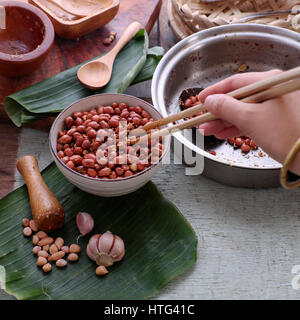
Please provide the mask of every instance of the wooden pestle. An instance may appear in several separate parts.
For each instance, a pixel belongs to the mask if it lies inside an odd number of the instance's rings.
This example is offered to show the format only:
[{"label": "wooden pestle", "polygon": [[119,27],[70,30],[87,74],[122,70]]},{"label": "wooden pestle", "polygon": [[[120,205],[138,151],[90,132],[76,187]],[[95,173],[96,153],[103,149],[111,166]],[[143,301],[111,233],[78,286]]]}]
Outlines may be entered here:
[{"label": "wooden pestle", "polygon": [[45,183],[41,176],[36,158],[32,156],[24,156],[18,160],[17,164],[17,168],[20,173],[23,177],[26,183],[28,189],[29,195],[33,218],[39,229],[43,231],[50,232],[58,229],[63,226],[64,220],[64,211],[61,205],[55,196],[50,190]]}]

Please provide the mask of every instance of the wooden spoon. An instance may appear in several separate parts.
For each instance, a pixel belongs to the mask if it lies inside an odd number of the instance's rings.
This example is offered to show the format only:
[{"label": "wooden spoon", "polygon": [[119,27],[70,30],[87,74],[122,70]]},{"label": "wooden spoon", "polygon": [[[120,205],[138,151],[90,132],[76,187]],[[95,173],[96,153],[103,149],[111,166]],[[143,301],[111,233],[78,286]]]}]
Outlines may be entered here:
[{"label": "wooden spoon", "polygon": [[62,9],[66,11],[71,14],[81,17],[91,15],[102,10],[106,8],[112,4],[112,0],[48,0],[53,3]]},{"label": "wooden spoon", "polygon": [[18,160],[17,165],[18,170],[24,178],[28,189],[29,195],[33,218],[39,229],[43,231],[50,232],[58,229],[63,226],[64,220],[64,211],[61,205],[57,199],[47,186],[43,180],[38,167],[38,163],[35,157],[31,156],[25,156]]},{"label": "wooden spoon", "polygon": [[136,34],[142,28],[141,24],[137,22],[133,22],[128,26],[115,46],[109,53],[100,58],[87,63],[80,67],[77,74],[78,78],[82,85],[90,89],[94,90],[99,89],[106,85],[110,80],[112,72],[114,61],[116,57],[119,52]]}]

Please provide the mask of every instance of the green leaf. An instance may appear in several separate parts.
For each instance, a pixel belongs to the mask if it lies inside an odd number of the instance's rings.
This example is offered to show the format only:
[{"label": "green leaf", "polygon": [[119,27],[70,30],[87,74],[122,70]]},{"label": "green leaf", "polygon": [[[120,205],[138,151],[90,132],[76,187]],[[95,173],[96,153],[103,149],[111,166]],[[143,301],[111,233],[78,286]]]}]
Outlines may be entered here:
[{"label": "green leaf", "polygon": [[[75,242],[78,235],[75,219],[78,212],[83,211],[90,212],[95,220],[95,227],[91,234],[81,238],[80,243],[82,250],[79,261],[75,263],[69,263],[65,269],[57,269],[54,264],[52,272],[46,275],[36,264],[36,258],[31,252],[33,246],[31,240],[22,236],[21,218],[31,218],[31,213],[26,186],[19,188],[0,201],[0,236],[2,240],[0,244],[0,265],[4,266],[6,273],[6,291],[20,299],[142,299],[154,296],[165,284],[191,266],[196,260],[197,239],[191,227],[173,204],[163,197],[154,184],[150,182],[141,189],[131,194],[116,198],[102,198],[88,194],[78,189],[68,182],[53,163],[43,173],[44,180],[65,208],[66,220],[63,228],[51,236],[62,236],[68,245]],[[95,272],[96,264],[87,257],[85,250],[88,241],[92,234],[104,232],[108,230],[122,237],[126,247],[126,254],[123,260],[109,268],[110,273],[103,277],[96,277]]]},{"label": "green leaf", "polygon": [[153,47],[148,50],[148,54],[146,63],[141,71],[137,76],[132,83],[133,84],[134,84],[152,79],[156,67],[162,58],[164,54],[164,49],[161,47]]},{"label": "green leaf", "polygon": [[[77,71],[82,64],[72,68],[52,77],[13,94],[5,98],[4,104],[7,113],[16,126],[20,127],[24,124],[59,113],[64,109],[77,100],[96,93],[123,93],[132,82],[142,81],[151,78],[159,61],[158,53],[158,49],[152,49],[148,50],[149,43],[147,34],[145,30],[141,30],[137,34],[134,39],[130,41],[118,55],[115,61],[111,80],[107,86],[98,91],[92,91],[85,88],[80,84],[77,78]],[[150,51],[150,55],[148,57],[148,51]],[[137,76],[138,80],[134,81]],[[138,76],[140,72],[142,76]]]}]

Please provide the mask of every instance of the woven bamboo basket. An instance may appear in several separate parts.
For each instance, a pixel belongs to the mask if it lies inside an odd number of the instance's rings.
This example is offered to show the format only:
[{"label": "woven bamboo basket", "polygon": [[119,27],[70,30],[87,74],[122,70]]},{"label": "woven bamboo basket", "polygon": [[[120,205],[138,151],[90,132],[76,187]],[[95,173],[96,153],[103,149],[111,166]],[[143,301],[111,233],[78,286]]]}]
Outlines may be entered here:
[{"label": "woven bamboo basket", "polygon": [[250,23],[255,23],[264,24],[286,28],[299,32],[300,32],[300,14],[296,13],[300,8],[300,1],[294,0],[223,0],[209,3],[205,3],[200,0],[169,0],[168,12],[170,24],[178,37],[183,38],[188,35],[208,28],[223,25],[240,23],[239,19],[252,14],[261,12],[285,10],[292,9],[295,13],[284,15],[260,18],[251,20]]}]

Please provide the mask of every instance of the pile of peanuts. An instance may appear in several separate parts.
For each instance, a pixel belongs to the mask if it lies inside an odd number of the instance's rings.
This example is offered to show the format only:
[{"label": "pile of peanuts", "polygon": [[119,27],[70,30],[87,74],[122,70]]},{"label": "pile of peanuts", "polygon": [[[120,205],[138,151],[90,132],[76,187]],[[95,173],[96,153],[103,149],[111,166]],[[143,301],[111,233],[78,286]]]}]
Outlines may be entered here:
[{"label": "pile of peanuts", "polygon": [[252,139],[247,136],[240,136],[238,137],[227,139],[228,143],[234,147],[235,149],[239,149],[240,148],[243,153],[247,153],[251,150],[257,150],[258,148],[258,147]]},{"label": "pile of peanuts", "polygon": [[[68,263],[67,261],[72,262],[76,262],[79,258],[79,254],[81,250],[79,245],[75,244],[71,244],[70,247],[64,244],[64,238],[59,237],[54,240],[51,236],[50,238],[47,233],[43,231],[39,231],[34,221],[26,218],[22,219],[23,231],[24,236],[28,237],[32,237],[32,242],[34,246],[32,251],[34,255],[37,255],[37,266],[41,267],[46,274],[52,270],[52,266],[50,262],[55,262],[56,266],[60,268],[62,267],[66,267]],[[67,256],[67,260],[63,257]]]},{"label": "pile of peanuts", "polygon": [[[226,141],[236,149],[240,148],[243,153],[247,153],[251,150],[257,150],[258,148],[254,141],[250,138],[247,136],[238,136],[240,137],[236,137],[228,139]],[[198,98],[198,96],[192,96],[185,100],[184,105],[186,109],[191,107],[199,103],[200,102]],[[207,111],[203,111],[198,114],[194,115],[193,117],[201,115],[205,113]],[[210,151],[211,155],[216,155],[216,151]]]},{"label": "pile of peanuts", "polygon": [[[109,106],[100,106],[89,111],[81,112],[76,112],[71,116],[65,117],[65,129],[58,132],[57,154],[63,163],[71,169],[83,175],[98,179],[119,179],[129,177],[144,170],[154,163],[158,163],[163,151],[163,146],[161,139],[149,147],[148,144],[141,145],[137,144],[132,145],[131,141],[127,139],[127,146],[123,141],[123,135],[119,134],[119,125],[120,121],[128,123],[125,133],[127,136],[130,131],[141,127],[148,123],[153,121],[149,113],[139,106],[131,107],[124,103],[113,103]],[[105,136],[107,129],[111,129],[116,138],[115,140],[110,137]],[[107,148],[99,152],[99,146]],[[103,140],[99,140],[98,136],[103,134]]]}]

